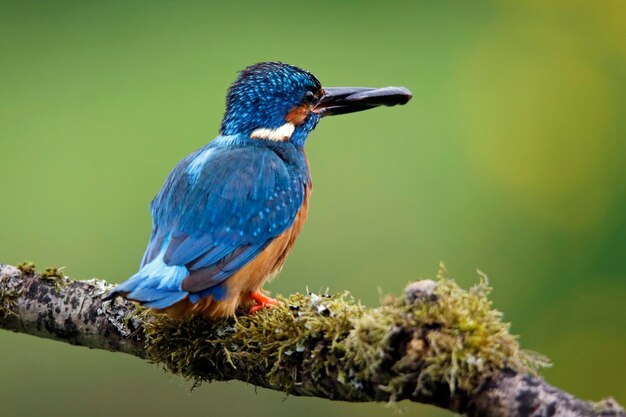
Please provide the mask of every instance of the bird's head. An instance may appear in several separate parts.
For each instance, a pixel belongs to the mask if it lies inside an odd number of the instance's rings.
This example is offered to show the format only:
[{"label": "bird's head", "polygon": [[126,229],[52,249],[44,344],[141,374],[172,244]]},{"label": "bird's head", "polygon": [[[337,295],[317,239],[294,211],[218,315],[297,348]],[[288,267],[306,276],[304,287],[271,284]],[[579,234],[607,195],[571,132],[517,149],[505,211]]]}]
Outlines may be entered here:
[{"label": "bird's head", "polygon": [[324,88],[313,74],[294,66],[282,63],[266,62],[253,65],[241,71],[237,79],[228,90],[225,113],[220,131],[224,135],[244,134],[251,138],[278,141],[290,141],[297,146],[303,146],[307,136],[312,131],[323,116],[361,111],[383,105],[405,104],[411,98],[411,94],[407,89],[399,87],[374,88],[352,87]]}]

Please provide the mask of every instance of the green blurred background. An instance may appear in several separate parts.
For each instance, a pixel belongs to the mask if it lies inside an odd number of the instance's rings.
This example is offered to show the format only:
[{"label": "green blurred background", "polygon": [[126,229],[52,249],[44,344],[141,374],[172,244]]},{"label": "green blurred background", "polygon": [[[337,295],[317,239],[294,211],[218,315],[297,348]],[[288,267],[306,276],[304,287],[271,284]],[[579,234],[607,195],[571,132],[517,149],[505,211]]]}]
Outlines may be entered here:
[{"label": "green blurred background", "polygon": [[[348,289],[368,306],[378,303],[379,291],[399,293],[408,281],[434,275],[441,259],[464,287],[476,282],[475,267],[488,273],[495,288],[493,299],[525,347],[547,354],[556,365],[544,373],[549,381],[581,397],[596,399],[609,394],[626,404],[626,117],[626,3],[622,1],[535,1],[525,2],[474,1],[400,2],[236,2],[13,2],[0,1],[0,262],[14,264],[29,258],[40,266],[65,265],[70,276],[82,279],[95,276],[118,283],[136,270],[150,232],[148,204],[177,160],[215,137],[222,113],[225,91],[241,67],[263,60],[280,60],[310,69],[327,85],[406,86],[415,94],[410,105],[323,120],[307,144],[315,185],[309,220],[281,276],[268,289],[284,294],[329,286],[332,292]],[[0,332],[0,408],[2,416],[252,416],[393,416],[395,409],[376,404],[350,404],[291,397],[239,383],[209,383],[190,393],[190,384],[130,356],[84,349],[23,335]],[[431,407],[403,403],[411,415],[451,415]]]}]

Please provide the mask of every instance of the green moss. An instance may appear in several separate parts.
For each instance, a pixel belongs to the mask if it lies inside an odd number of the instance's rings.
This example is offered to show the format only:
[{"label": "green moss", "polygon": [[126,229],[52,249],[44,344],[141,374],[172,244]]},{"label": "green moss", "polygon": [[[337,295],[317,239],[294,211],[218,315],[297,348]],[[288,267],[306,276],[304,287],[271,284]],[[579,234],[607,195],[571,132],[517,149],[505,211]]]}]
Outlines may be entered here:
[{"label": "green moss", "polygon": [[55,289],[59,291],[63,285],[67,283],[67,280],[63,272],[64,267],[47,267],[41,274],[41,280],[53,284]]},{"label": "green moss", "polygon": [[410,302],[403,298],[388,297],[379,308],[366,309],[345,293],[335,295],[299,294],[280,299],[283,305],[251,316],[242,315],[235,318],[210,321],[197,317],[176,321],[163,316],[151,317],[147,329],[147,350],[153,361],[197,383],[218,379],[228,379],[236,367],[237,377],[244,375],[249,382],[289,391],[295,387],[299,394],[318,393],[326,388],[310,381],[332,380],[344,387],[343,395],[363,398],[382,387],[392,400],[414,393],[427,395],[432,387],[447,385],[451,393],[459,389],[469,392],[493,373],[505,367],[522,372],[533,372],[548,362],[538,355],[520,350],[517,338],[509,334],[509,324],[502,322],[502,314],[492,308],[488,296],[490,289],[486,277],[481,273],[479,283],[467,291],[461,289],[442,269],[434,293],[427,297]]},{"label": "green moss", "polygon": [[420,303],[414,308],[407,309],[409,323],[413,322],[426,330],[422,336],[428,349],[418,343],[415,347],[415,352],[408,351],[407,356],[422,356],[425,364],[421,372],[417,389],[427,388],[430,383],[445,380],[453,393],[457,388],[469,392],[479,385],[483,379],[504,368],[509,368],[518,372],[534,373],[541,367],[550,366],[549,360],[541,355],[520,349],[517,337],[509,333],[510,324],[502,321],[502,313],[492,308],[492,304],[488,297],[491,290],[486,274],[479,272],[479,282],[467,291],[460,288],[454,281],[450,279],[443,265],[438,275],[438,283],[435,293],[437,300],[433,302]]},{"label": "green moss", "polygon": [[[345,351],[344,340],[353,327],[352,320],[362,315],[364,308],[351,300],[347,293],[332,295],[296,294],[288,298],[279,297],[280,306],[251,315],[240,315],[235,318],[210,321],[197,317],[181,320],[172,320],[163,316],[155,317],[147,327],[148,341],[147,348],[151,358],[156,362],[164,364],[169,370],[199,382],[224,378],[222,371],[226,366],[242,367],[251,382],[261,377],[274,386],[287,390],[296,382],[293,378],[292,368],[303,359],[305,351],[314,352],[318,341],[322,341],[333,351]],[[325,367],[337,366],[338,358],[329,356],[325,362],[309,363],[310,369],[325,373]]]},{"label": "green moss", "polygon": [[[44,281],[53,284],[55,289],[58,291],[61,287],[69,282],[65,275],[63,271],[66,267],[47,267],[41,274],[40,278]],[[36,273],[36,267],[34,263],[30,261],[25,261],[21,263],[16,267],[25,275],[32,275]]]},{"label": "green moss", "polygon": [[25,261],[16,266],[24,275],[31,275],[35,273],[36,271],[36,267],[34,263],[30,261]]},{"label": "green moss", "polygon": [[17,298],[21,295],[23,289],[14,287],[9,285],[9,277],[3,273],[0,277],[0,319],[3,319],[7,317],[12,315],[16,316],[15,310]]},{"label": "green moss", "polygon": [[64,267],[48,267],[42,272],[41,277],[42,279],[47,280],[56,280],[65,278],[65,276],[63,272]]}]

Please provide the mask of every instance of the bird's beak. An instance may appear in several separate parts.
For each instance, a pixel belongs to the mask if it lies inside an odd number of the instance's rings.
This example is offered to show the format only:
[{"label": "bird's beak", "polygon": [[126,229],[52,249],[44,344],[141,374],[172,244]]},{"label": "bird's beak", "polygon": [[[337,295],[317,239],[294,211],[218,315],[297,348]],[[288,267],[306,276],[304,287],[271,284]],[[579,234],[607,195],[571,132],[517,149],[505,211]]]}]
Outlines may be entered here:
[{"label": "bird's beak", "polygon": [[325,116],[343,114],[365,110],[380,106],[390,106],[406,104],[412,97],[411,91],[403,87],[368,88],[362,87],[335,87],[333,88],[324,88],[324,92],[319,102],[313,107],[312,111],[322,117]]}]

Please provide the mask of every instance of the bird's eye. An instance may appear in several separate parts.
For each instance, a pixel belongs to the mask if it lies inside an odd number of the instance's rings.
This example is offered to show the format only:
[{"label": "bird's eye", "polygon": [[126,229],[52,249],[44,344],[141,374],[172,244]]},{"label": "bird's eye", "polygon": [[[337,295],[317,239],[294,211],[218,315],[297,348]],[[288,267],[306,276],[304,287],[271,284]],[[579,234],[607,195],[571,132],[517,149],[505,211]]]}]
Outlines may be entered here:
[{"label": "bird's eye", "polygon": [[308,104],[312,104],[316,102],[317,102],[318,98],[314,92],[309,90],[305,94],[304,101]]}]

